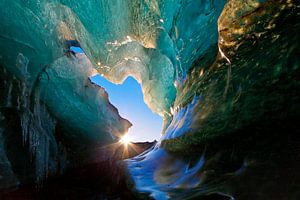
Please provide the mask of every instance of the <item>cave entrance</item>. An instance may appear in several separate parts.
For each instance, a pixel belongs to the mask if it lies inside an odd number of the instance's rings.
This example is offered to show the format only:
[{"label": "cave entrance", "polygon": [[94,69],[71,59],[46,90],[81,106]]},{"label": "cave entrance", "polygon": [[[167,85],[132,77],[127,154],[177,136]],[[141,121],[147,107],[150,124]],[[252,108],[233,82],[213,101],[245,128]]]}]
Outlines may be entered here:
[{"label": "cave entrance", "polygon": [[106,90],[109,95],[109,101],[117,108],[119,112],[122,117],[128,119],[133,125],[128,132],[128,136],[132,142],[142,142],[158,140],[160,138],[163,125],[163,119],[158,115],[152,112],[145,103],[143,97],[141,86],[133,77],[129,77],[121,84],[114,84],[110,82],[100,75],[98,74],[89,79],[94,83],[102,87]]},{"label": "cave entrance", "polygon": [[[133,125],[129,130],[126,136],[130,139],[131,142],[151,142],[155,140],[158,141],[161,135],[163,124],[163,120],[161,116],[152,112],[149,107],[145,104],[144,100],[141,86],[133,77],[129,77],[121,84],[115,84],[109,81],[103,77],[98,73],[97,75],[90,77],[90,81],[104,88],[107,92],[109,96],[109,101],[118,109],[120,116],[130,121]],[[80,54],[84,53],[79,44],[75,46],[69,44],[69,51],[73,54]]]}]

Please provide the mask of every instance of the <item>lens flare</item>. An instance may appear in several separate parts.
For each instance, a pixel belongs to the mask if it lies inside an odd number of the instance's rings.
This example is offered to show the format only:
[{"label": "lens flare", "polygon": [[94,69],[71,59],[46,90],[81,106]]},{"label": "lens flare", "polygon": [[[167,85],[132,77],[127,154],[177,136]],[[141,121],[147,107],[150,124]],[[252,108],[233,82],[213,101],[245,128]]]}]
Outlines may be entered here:
[{"label": "lens flare", "polygon": [[124,137],[123,135],[119,141],[120,142],[126,146],[131,143],[131,138],[127,135],[129,134],[125,134]]}]

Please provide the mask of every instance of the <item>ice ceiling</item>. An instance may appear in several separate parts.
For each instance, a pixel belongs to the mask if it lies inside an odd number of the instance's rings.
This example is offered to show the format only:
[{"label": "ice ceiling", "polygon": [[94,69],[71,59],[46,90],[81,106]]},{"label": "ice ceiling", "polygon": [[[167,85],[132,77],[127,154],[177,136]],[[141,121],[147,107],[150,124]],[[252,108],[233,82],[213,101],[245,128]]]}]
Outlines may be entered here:
[{"label": "ice ceiling", "polygon": [[[66,50],[66,40],[77,40],[91,60],[91,66],[111,81],[115,83],[120,83],[130,74],[142,84],[145,100],[152,110],[163,116],[170,114],[170,109],[176,94],[175,86],[180,84],[185,75],[186,71],[194,60],[217,41],[217,20],[225,1],[204,3],[203,1],[127,1],[83,1],[77,2],[64,0],[60,1],[41,1],[37,3],[30,1],[1,1],[2,6],[8,8],[1,11],[1,25],[4,31],[1,35],[1,48],[6,50],[2,55],[2,60],[9,61],[6,65],[15,66],[17,54],[21,53],[29,61],[28,68],[29,79],[32,83],[41,71],[54,62],[63,62],[63,56]],[[9,69],[22,77],[14,67]]]},{"label": "ice ceiling", "polygon": [[[68,123],[73,129],[80,130],[91,136],[95,136],[93,129],[98,130],[93,124],[97,121],[103,121],[102,127],[120,120],[117,116],[104,116],[107,102],[101,96],[101,89],[92,89],[85,86],[89,85],[87,78],[96,73],[95,69],[113,83],[121,83],[129,75],[133,76],[142,86],[146,104],[154,111],[167,119],[171,114],[171,109],[176,93],[176,87],[184,81],[186,72],[196,58],[217,42],[217,20],[225,1],[183,1],[139,1],[135,0],[127,1],[112,1],[108,0],[96,1],[70,1],[66,0],[58,1],[10,1],[2,0],[0,4],[6,8],[1,11],[1,27],[3,27],[0,39],[1,49],[6,49],[1,54],[1,60],[16,77],[26,80],[28,88],[33,87],[36,80],[41,79],[41,98],[60,120]],[[74,59],[67,55],[71,42],[81,46],[89,59]],[[125,129],[116,126],[116,130],[108,130],[112,127],[108,125],[105,131],[117,135],[124,131],[129,125],[122,125]],[[86,128],[80,126],[83,115],[86,115],[85,119],[91,130],[83,130]],[[99,110],[93,110],[94,106],[99,106]]]}]

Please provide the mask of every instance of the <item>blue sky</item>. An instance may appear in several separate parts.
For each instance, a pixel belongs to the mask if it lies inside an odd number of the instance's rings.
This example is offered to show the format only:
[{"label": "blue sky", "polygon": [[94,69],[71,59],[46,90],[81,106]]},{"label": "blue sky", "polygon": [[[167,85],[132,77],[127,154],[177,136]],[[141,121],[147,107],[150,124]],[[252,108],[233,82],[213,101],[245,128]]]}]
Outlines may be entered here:
[{"label": "blue sky", "polygon": [[120,115],[124,118],[128,119],[133,125],[129,130],[128,135],[133,142],[149,141],[158,140],[160,136],[162,128],[163,122],[162,118],[158,115],[153,113],[147,106],[144,102],[141,87],[133,77],[129,77],[125,80],[123,84],[119,85],[114,84],[108,81],[100,75],[96,75],[90,79],[95,83],[105,88],[108,93],[110,102],[119,110]]}]

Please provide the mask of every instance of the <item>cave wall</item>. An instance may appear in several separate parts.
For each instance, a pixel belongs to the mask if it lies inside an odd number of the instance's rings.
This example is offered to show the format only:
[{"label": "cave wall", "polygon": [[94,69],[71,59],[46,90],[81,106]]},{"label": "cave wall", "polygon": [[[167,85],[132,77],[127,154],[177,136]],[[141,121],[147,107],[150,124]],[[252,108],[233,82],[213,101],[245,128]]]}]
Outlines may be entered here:
[{"label": "cave wall", "polygon": [[299,129],[299,73],[299,3],[295,1],[237,1],[233,0],[227,2],[218,20],[218,30],[219,36],[218,43],[212,46],[195,60],[189,70],[183,85],[177,88],[177,95],[171,111],[173,115],[159,144],[150,151],[126,162],[136,185],[137,191],[147,193],[155,199],[295,199],[299,198]]},{"label": "cave wall", "polygon": [[35,181],[40,182],[50,173],[55,173],[57,166],[56,159],[58,148],[55,138],[54,132],[56,121],[50,114],[44,104],[40,101],[38,87],[31,91],[27,88],[25,80],[20,80],[7,71],[2,65],[1,67],[1,106],[0,104],[1,110],[1,159],[4,159],[3,165],[5,164],[1,171],[1,190],[12,189],[22,182],[25,183]]},{"label": "cave wall", "polygon": [[[172,132],[177,131],[176,123],[188,124],[185,136],[188,140],[195,136],[195,140],[191,142],[203,141],[233,132],[257,122],[278,121],[288,118],[298,119],[297,109],[299,110],[298,76],[299,60],[296,56],[299,52],[299,40],[298,36],[299,28],[297,21],[299,17],[298,3],[284,1],[259,3],[255,1],[250,1],[246,4],[230,0],[225,6],[218,21],[219,37],[219,42],[202,56],[194,62],[184,86],[178,89],[177,96],[173,106],[174,116],[171,126],[172,130],[166,133],[171,136],[165,136],[169,139],[182,136]],[[191,117],[186,120],[181,117],[176,117],[186,115]]]}]

